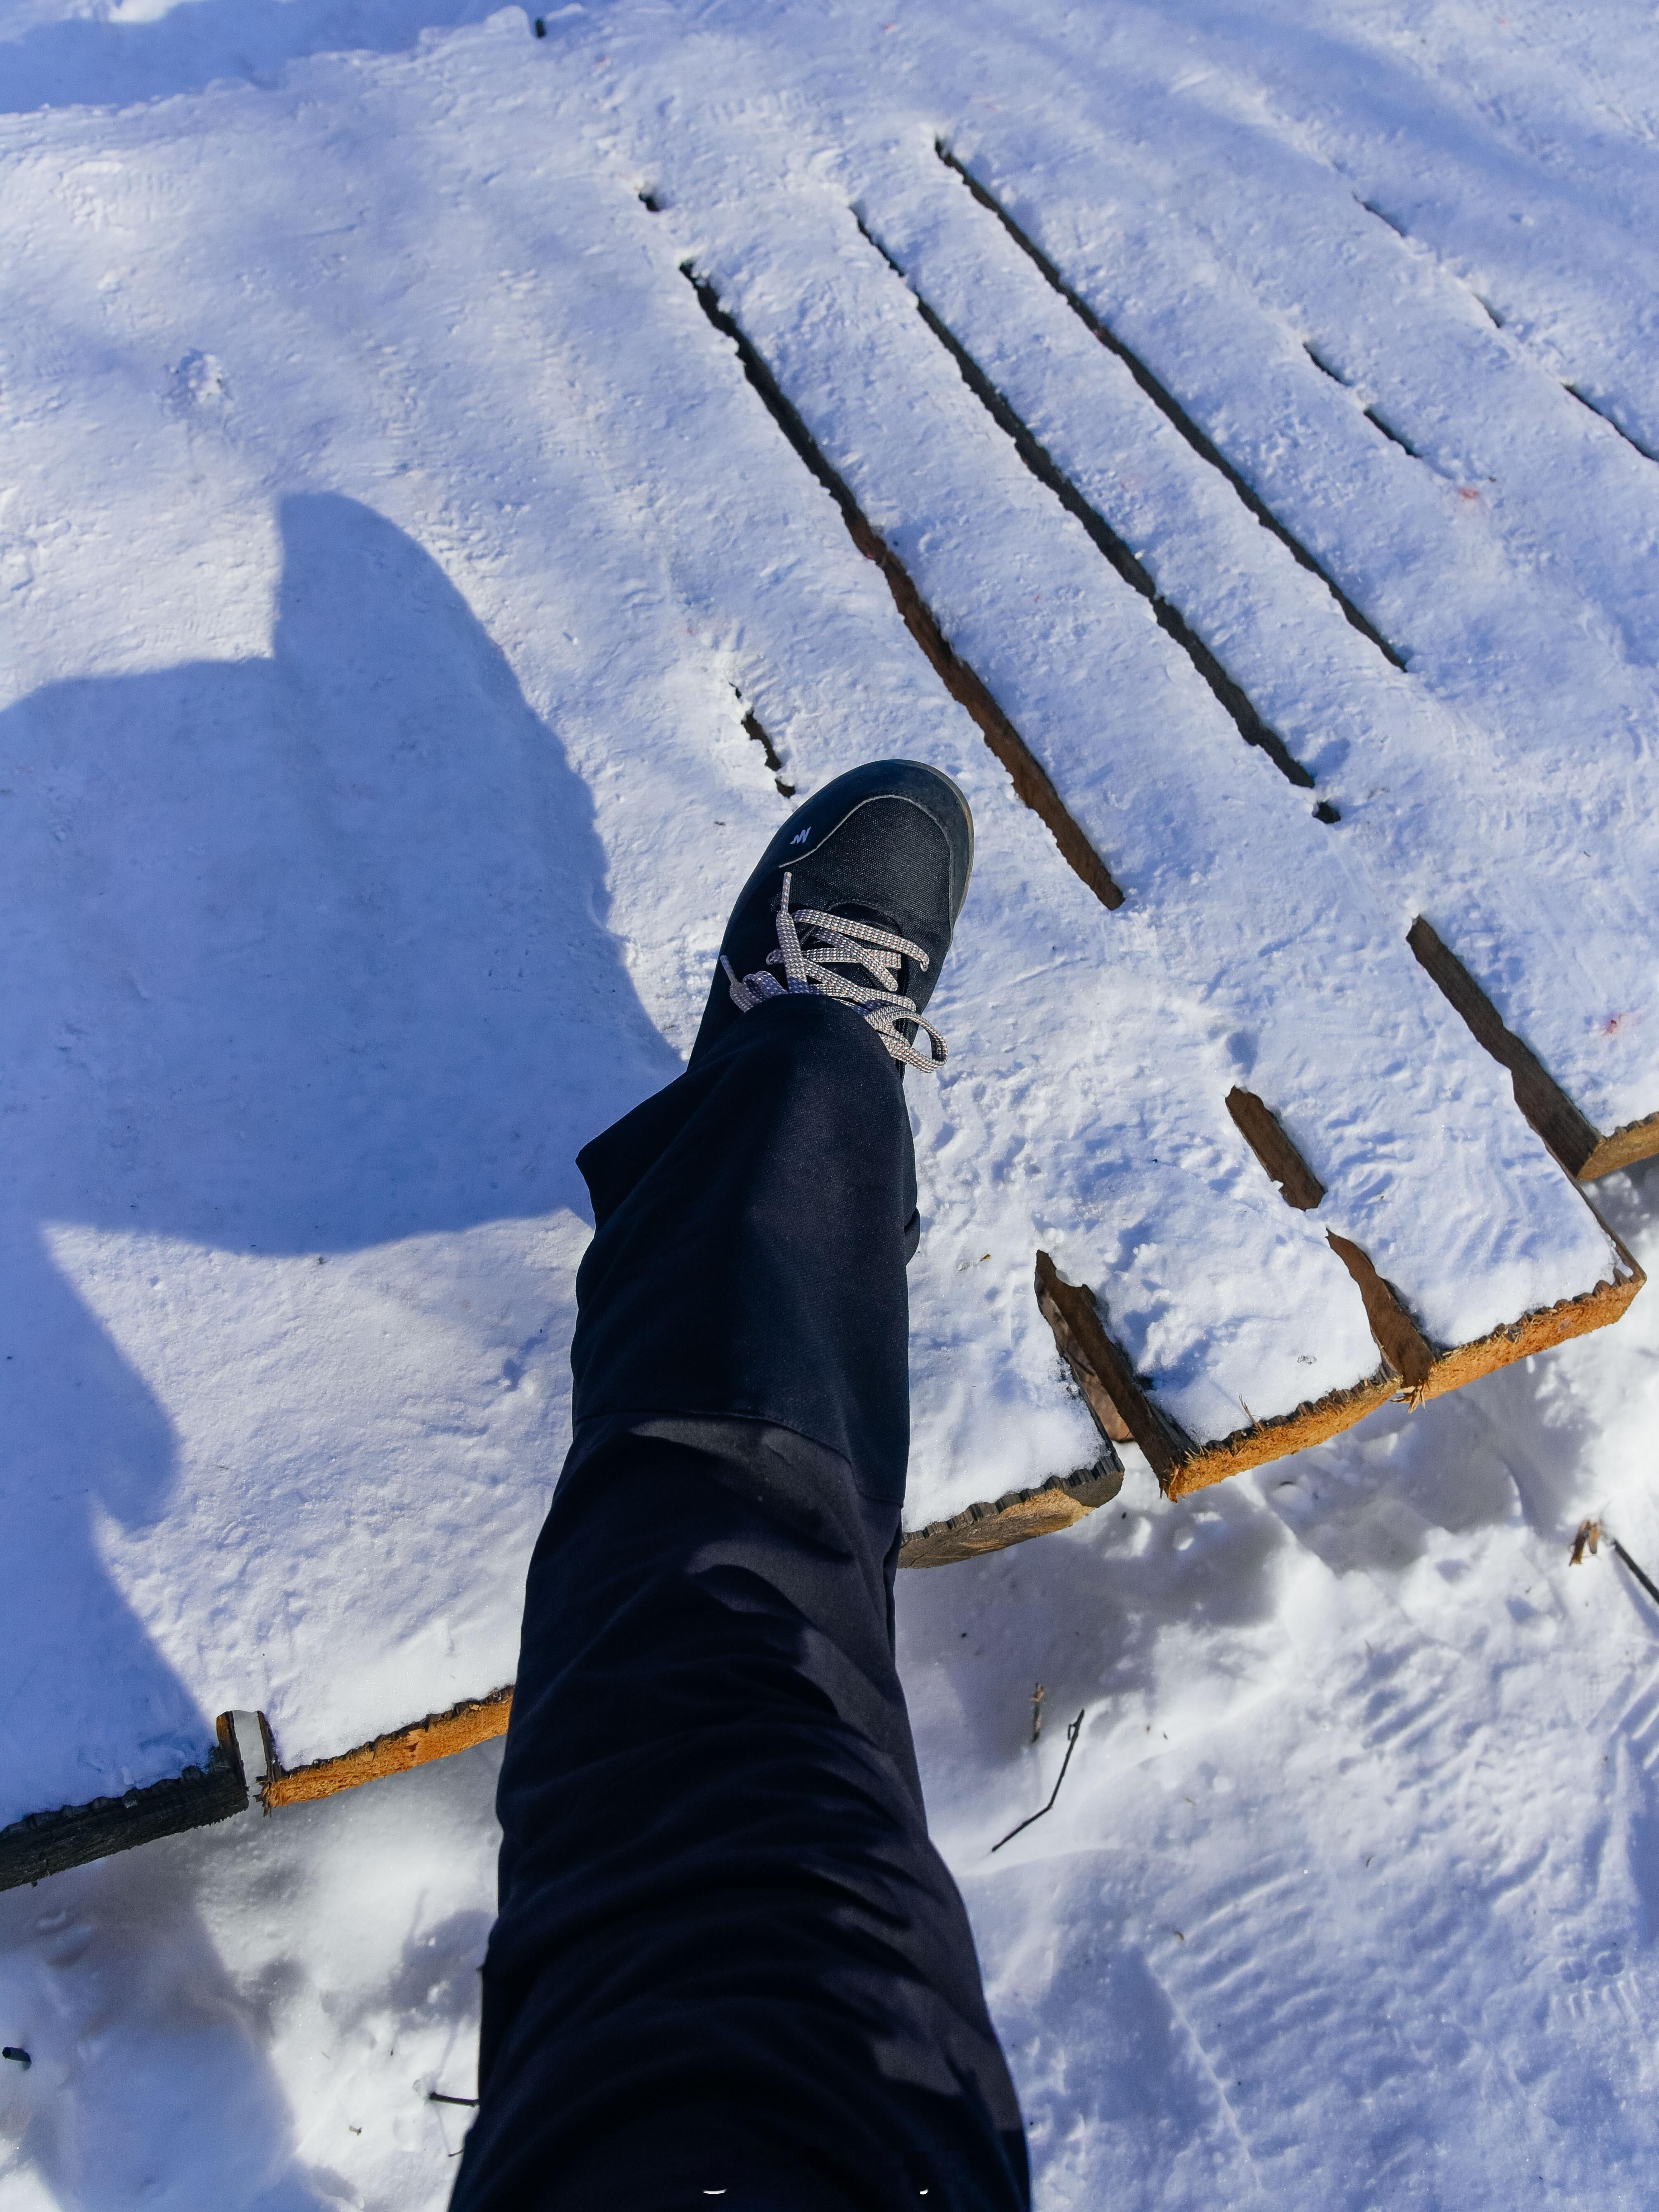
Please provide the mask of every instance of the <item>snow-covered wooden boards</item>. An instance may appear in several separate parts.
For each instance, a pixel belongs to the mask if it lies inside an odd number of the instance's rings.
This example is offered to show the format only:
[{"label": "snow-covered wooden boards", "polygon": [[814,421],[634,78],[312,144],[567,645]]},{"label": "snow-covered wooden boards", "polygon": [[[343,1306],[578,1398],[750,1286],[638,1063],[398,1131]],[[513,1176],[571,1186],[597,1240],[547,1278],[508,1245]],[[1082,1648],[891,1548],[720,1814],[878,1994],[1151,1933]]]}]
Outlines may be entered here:
[{"label": "snow-covered wooden boards", "polygon": [[[1238,1058],[1328,1193],[1324,1260],[1333,1305],[1357,1299],[1376,1343],[1337,1348],[1320,1304],[1283,1304],[1279,1325],[1326,1382],[1317,1392],[1233,1366],[1230,1406],[1212,1350],[1187,1387],[1209,1244],[1200,1214],[1159,1348],[1133,1310],[1133,1268],[1117,1272],[1132,1398],[1160,1392],[1156,1420],[1118,1407],[1170,1486],[1182,1490],[1333,1433],[1401,1386],[1421,1396],[1617,1316],[1640,1279],[1498,1098],[1467,1091],[1468,1047],[1446,1030],[1405,940],[1342,854],[1340,812],[1295,799],[1304,777],[1240,718],[1212,652],[1164,612],[1115,534],[981,370],[972,343],[932,301],[918,317],[894,280],[910,238],[894,251],[892,230],[915,214],[890,173],[860,199],[855,222],[802,196],[763,214],[717,192],[710,159],[686,196],[684,220],[708,240],[699,280],[726,300],[750,383],[775,414],[805,425],[811,463],[868,551],[871,536],[899,599],[918,596],[957,658],[976,670],[1115,878],[1151,919],[1164,975],[1237,1029]],[[1006,319],[1006,272],[962,254],[960,266]],[[1049,1040],[1060,1091],[1079,1048],[1067,1027]],[[1450,1191],[1474,1237],[1445,1233],[1443,1206]],[[1323,592],[1319,612],[1354,634]],[[1531,1253],[1525,1285],[1513,1269],[1523,1247]],[[980,218],[951,179],[968,222]],[[942,188],[924,178],[915,200]]]},{"label": "snow-covered wooden boards", "polygon": [[[1506,629],[1457,696],[1388,659],[1394,605],[1318,499],[1273,501],[1324,580],[1273,535],[933,149],[936,131],[1034,227],[1045,204],[943,63],[925,100],[882,73],[822,76],[806,16],[781,45],[647,41],[621,66],[577,24],[539,44],[507,16],[399,58],[351,57],[121,116],[49,115],[5,125],[6,576],[16,583],[4,718],[9,1133],[4,1503],[27,1663],[0,1688],[0,1818],[115,1797],[204,1764],[222,1708],[264,1711],[293,1797],[392,1768],[501,1718],[523,1565],[563,1451],[571,1283],[586,1231],[571,1156],[600,1124],[674,1073],[696,1023],[729,896],[790,800],[860,758],[919,753],[964,783],[980,823],[979,871],[936,1007],[952,1048],[942,1080],[911,1085],[927,1232],[913,1272],[915,1439],[907,1559],[938,1563],[1067,1522],[1108,1495],[1115,1474],[1088,1408],[1139,1438],[1174,1491],[1324,1435],[1397,1389],[1430,1390],[1615,1310],[1637,1281],[1421,966],[1421,916],[1599,1133],[1620,1126],[1515,1007],[1549,959],[1470,917],[1508,915],[1549,781],[1490,803],[1479,682],[1505,683]],[[1256,469],[1248,348],[1229,413],[1199,387],[1182,400],[1217,455]],[[815,476],[684,277],[688,262],[811,442]],[[1358,474],[1374,527],[1427,545],[1425,494]],[[1075,1396],[1032,1281],[1039,1251],[1054,1263],[1047,1304],[1091,1285],[1068,1326]],[[1384,451],[1394,451],[1296,341],[1292,367]],[[1121,305],[1060,236],[1047,240],[1076,295]],[[1135,330],[1166,393],[1182,394],[1185,356]],[[731,90],[666,125],[688,69]],[[395,185],[362,157],[364,136],[399,150]],[[1316,1206],[1263,1133],[1273,1127],[1322,1192]],[[1645,1051],[1638,1020],[1608,1033],[1613,1058]]]},{"label": "snow-covered wooden boards", "polygon": [[289,1770],[273,1761],[258,1796],[268,1810],[318,1800],[462,1751],[504,1735],[511,1716],[513,1692],[510,1685],[480,1698],[462,1700],[443,1712],[432,1714],[378,1736],[367,1743]]},{"label": "snow-covered wooden boards", "polygon": [[216,1824],[246,1810],[251,1802],[248,1784],[226,1715],[220,1717],[216,1741],[200,1759],[148,1784],[71,1807],[36,1812],[0,1828],[0,1891],[34,1883],[68,1869],[195,1827]]},{"label": "snow-covered wooden boards", "polygon": [[[1331,174],[1283,150],[1254,149],[1260,173],[1244,198],[1227,185],[1226,126],[1167,111],[1158,156],[1180,202],[1152,223],[1124,215],[1123,187],[1152,123],[1139,112],[1129,142],[1085,129],[1061,148],[988,121],[946,151],[989,217],[976,224],[968,206],[889,166],[866,211],[893,205],[890,234],[914,281],[1206,636],[1216,640],[1255,705],[1354,821],[1373,876],[1405,891],[1450,959],[1429,964],[1483,1042],[1517,1073],[1517,1097],[1572,1172],[1588,1180],[1659,1147],[1659,1058],[1646,886],[1659,860],[1650,797],[1659,620],[1651,553],[1659,538],[1659,470],[1591,419],[1534,355],[1499,331],[1468,290],[1403,244]],[[1411,670],[1398,682],[1367,659],[1361,637],[1316,623],[1317,589],[1225,494],[1225,471],[1240,483]],[[1387,793],[1389,823],[1367,818],[1367,791]],[[1142,383],[1100,345],[1102,331],[1128,356]],[[1305,650],[1285,652],[1286,614]]]}]

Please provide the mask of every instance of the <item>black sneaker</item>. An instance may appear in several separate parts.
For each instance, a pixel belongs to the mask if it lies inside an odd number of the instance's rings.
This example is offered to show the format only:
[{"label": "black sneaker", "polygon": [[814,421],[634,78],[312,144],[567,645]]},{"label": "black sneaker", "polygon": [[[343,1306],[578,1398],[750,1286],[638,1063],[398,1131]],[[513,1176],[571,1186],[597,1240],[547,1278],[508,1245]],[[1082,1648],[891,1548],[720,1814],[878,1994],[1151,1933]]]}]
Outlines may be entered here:
[{"label": "black sneaker", "polygon": [[[924,763],[893,760],[861,766],[836,779],[805,801],[775,836],[732,908],[691,1063],[746,1012],[769,997],[801,991],[842,999],[860,1009],[896,1061],[927,1069],[944,1064],[945,1040],[921,1015],[933,994],[967,890],[973,857],[974,827],[967,799],[951,777]],[[918,1032],[927,1034],[928,1048],[918,1048]]]}]

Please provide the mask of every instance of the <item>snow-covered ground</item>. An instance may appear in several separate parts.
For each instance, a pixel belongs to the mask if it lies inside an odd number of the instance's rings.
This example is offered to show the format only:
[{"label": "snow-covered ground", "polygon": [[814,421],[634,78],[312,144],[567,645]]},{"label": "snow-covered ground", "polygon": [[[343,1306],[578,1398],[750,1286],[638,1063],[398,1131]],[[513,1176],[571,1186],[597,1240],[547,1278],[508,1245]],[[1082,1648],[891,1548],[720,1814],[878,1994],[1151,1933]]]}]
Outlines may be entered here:
[{"label": "snow-covered ground", "polygon": [[[1170,1508],[1139,1474],[1117,1504],[1064,1534],[901,1582],[901,1641],[933,1822],[965,1892],[1027,2116],[1042,2212],[1253,2205],[1357,2212],[1379,2208],[1646,2207],[1659,2148],[1659,1617],[1606,1551],[1575,1571],[1567,1553],[1578,1520],[1601,1511],[1640,1561],[1659,1565],[1659,1328],[1640,1300],[1620,1328]],[[492,1910],[494,1747],[326,1802],[173,1839],[0,1898],[0,2031],[35,2063],[0,2073],[0,2206],[178,2212],[441,2207],[466,2115],[428,2094],[471,2094],[478,1964]],[[1659,1166],[1621,1176],[1604,1194],[1640,1257],[1659,1262]],[[994,1858],[988,1847],[1048,1796],[1078,1711],[1085,1722],[1055,1810]],[[1045,1684],[1043,1741],[1030,1747],[1030,1695]]]},{"label": "snow-covered ground", "polygon": [[[1606,1279],[1593,1221],[1403,945],[1426,912],[1600,1128],[1659,1109],[1653,884],[1659,866],[1659,35],[1650,8],[1188,0],[1159,6],[568,6],[545,19],[434,0],[0,4],[0,582],[9,986],[1,1820],[177,1769],[240,1705],[269,1711],[290,1763],[507,1680],[524,1553],[556,1471],[570,1278],[584,1230],[571,1153],[688,1042],[731,885],[787,803],[742,722],[757,712],[801,792],[849,760],[919,751],[957,773],[980,819],[981,869],[940,1001],[954,1054],[945,1083],[915,1091],[929,1240],[918,1264],[916,1496],[941,1512],[1084,1462],[1090,1437],[1029,1291],[1042,1241],[1111,1313],[1195,1434],[1352,1383],[1376,1364],[1333,1226],[1375,1254],[1444,1343]],[[1181,1505],[1163,1504],[1135,1455],[1122,1498],[1072,1532],[905,1578],[902,1657],[941,1844],[963,1881],[1030,2121],[1042,2206],[1638,2206],[1654,2150],[1659,1619],[1607,1554],[1570,1570],[1577,1522],[1592,1510],[1658,1565],[1659,1322],[1644,1297],[1616,1327]],[[489,1920],[492,1751],[0,1895],[0,2208],[441,2203],[465,2118],[476,1968]],[[678,273],[692,258],[776,367],[826,451],[1012,714],[1129,896],[1109,915],[1060,861],[789,453]],[[860,222],[1224,659],[1342,821],[1249,750],[1191,666],[1023,471]],[[936,133],[1096,298],[1408,664],[1403,672],[1170,429],[938,160]],[[1220,1104],[1234,1080],[1268,1098],[1331,1193],[1293,1214],[1243,1151]],[[1659,1259],[1659,1165],[1596,1187],[1595,1203],[1650,1271]],[[1085,1713],[1055,1811],[994,1858]]]}]

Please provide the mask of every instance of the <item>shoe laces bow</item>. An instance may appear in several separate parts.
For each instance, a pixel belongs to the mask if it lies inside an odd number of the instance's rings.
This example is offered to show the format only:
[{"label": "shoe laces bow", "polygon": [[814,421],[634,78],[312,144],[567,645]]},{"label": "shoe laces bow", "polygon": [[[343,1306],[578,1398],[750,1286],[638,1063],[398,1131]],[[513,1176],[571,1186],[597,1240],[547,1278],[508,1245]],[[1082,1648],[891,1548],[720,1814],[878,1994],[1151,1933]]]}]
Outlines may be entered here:
[{"label": "shoe laces bow", "polygon": [[[743,1012],[774,996],[814,994],[847,1001],[856,1006],[895,1060],[925,1070],[942,1066],[948,1054],[945,1038],[896,988],[900,959],[908,957],[925,970],[930,963],[925,951],[908,939],[872,925],[815,909],[790,910],[791,872],[785,871],[776,918],[778,948],[767,956],[767,967],[740,979],[724,952],[720,957],[733,1003]],[[896,1024],[902,1019],[928,1036],[931,1046],[925,1053],[900,1033]],[[858,981],[834,973],[832,966],[862,968],[870,981]],[[785,980],[781,984],[769,970],[781,969]]]}]

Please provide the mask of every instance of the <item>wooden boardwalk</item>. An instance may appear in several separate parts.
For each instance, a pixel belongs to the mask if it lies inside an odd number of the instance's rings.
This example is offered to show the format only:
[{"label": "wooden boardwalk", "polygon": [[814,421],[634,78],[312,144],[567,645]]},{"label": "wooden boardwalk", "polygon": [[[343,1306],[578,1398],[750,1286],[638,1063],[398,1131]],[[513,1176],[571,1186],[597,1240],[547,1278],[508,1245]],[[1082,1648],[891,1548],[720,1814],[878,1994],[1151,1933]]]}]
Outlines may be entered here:
[{"label": "wooden boardwalk", "polygon": [[[866,76],[841,106],[788,80],[789,56],[733,47],[727,110],[676,110],[672,38],[605,104],[502,20],[407,56],[330,60],[304,87],[15,125],[8,161],[38,241],[14,277],[18,426],[67,410],[88,458],[70,482],[35,471],[24,427],[4,433],[26,509],[73,514],[69,583],[28,599],[8,731],[18,792],[10,928],[31,955],[22,1144],[43,1240],[13,1310],[73,1316],[20,1363],[15,1518],[40,1667],[62,1690],[52,1729],[26,1717],[0,1826],[0,1882],[234,1806],[242,1755],[201,1720],[227,1704],[267,1717],[266,1804],[298,1803],[501,1732],[523,1560],[557,1468],[581,1200],[567,1163],[599,1123],[672,1073],[694,1026],[727,898],[786,805],[858,759],[926,753],[963,780],[980,819],[980,870],[939,1006],[953,1052],[943,1082],[911,1087],[928,1232],[913,1275],[916,1436],[903,1564],[937,1566],[1070,1525],[1110,1498],[1139,1454],[1171,1500],[1617,1320],[1644,1279],[1583,1186],[1659,1149],[1652,778],[1659,476],[1605,362],[1590,392],[1521,341],[1449,258],[1287,145],[1234,185],[1235,125],[1171,97],[1130,143],[1082,100],[1062,141],[963,94],[927,114]],[[49,264],[132,319],[121,344],[178,363],[161,398],[61,348],[43,308]],[[416,238],[396,193],[330,150],[330,101],[362,103],[441,177]],[[112,1539],[88,1506],[55,1374],[92,1377],[98,1451],[161,1470]],[[115,564],[141,514],[177,511],[176,544],[134,577]],[[257,202],[271,282],[228,289]],[[1028,92],[1055,62],[1010,50]]]}]

